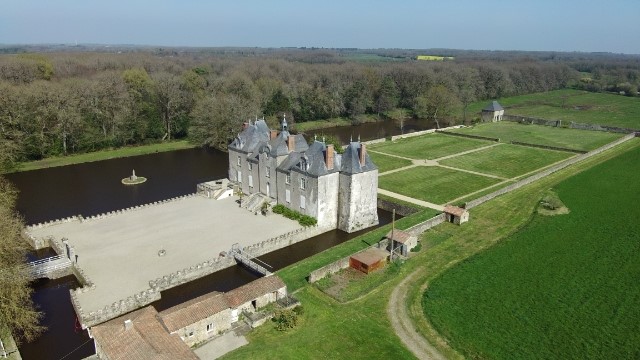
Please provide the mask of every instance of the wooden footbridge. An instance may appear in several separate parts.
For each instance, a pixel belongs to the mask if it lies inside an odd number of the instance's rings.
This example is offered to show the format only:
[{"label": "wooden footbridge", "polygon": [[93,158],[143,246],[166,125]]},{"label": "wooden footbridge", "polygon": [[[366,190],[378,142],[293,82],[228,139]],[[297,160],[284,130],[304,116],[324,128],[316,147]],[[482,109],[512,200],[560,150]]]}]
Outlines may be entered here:
[{"label": "wooden footbridge", "polygon": [[56,278],[60,273],[68,271],[72,267],[72,263],[66,256],[60,255],[50,257],[34,261],[26,264],[25,266],[31,279],[48,278]]},{"label": "wooden footbridge", "polygon": [[239,263],[256,272],[265,276],[268,276],[272,274],[272,272],[266,269],[272,267],[258,259],[251,256],[245,252],[244,253],[238,243],[233,245],[231,250],[228,255],[233,256],[235,260]]}]

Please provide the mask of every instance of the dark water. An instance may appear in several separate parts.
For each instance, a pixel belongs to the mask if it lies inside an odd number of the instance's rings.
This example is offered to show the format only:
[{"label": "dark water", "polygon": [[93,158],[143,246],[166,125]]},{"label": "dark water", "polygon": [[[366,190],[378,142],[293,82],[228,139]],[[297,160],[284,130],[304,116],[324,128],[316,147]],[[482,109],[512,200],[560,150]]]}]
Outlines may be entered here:
[{"label": "dark water", "polygon": [[347,144],[351,139],[356,140],[359,136],[362,141],[384,138],[407,133],[435,128],[435,122],[424,120],[406,119],[402,123],[390,120],[381,121],[369,123],[364,123],[354,126],[338,127],[309,131],[305,132],[305,136],[310,140],[316,135],[320,138],[324,135],[331,135],[340,139],[343,144]]},{"label": "dark water", "polygon": [[35,281],[32,285],[35,290],[32,296],[33,301],[44,315],[41,324],[48,328],[46,332],[36,340],[30,343],[23,344],[19,347],[22,358],[26,360],[37,359],[82,359],[95,353],[94,346],[86,331],[79,329],[76,320],[76,315],[70,300],[69,290],[81,286],[73,275],[54,280],[43,279]]},{"label": "dark water", "polygon": [[[228,154],[210,149],[189,149],[154,154],[10,174],[5,176],[20,190],[17,207],[27,223],[31,224],[76,215],[89,216],[188,194],[195,192],[197,183],[227,177],[228,165]],[[34,283],[34,302],[45,314],[43,322],[50,329],[36,341],[20,345],[20,350],[24,359],[60,359],[74,349],[79,348],[65,359],[81,359],[92,354],[94,350],[86,332],[75,330],[76,317],[69,298],[69,289],[80,286],[73,276],[55,280],[40,280]],[[236,266],[163,292],[161,300],[153,304],[159,311],[212,291],[228,291],[256,279],[256,275],[241,267]],[[259,258],[277,270],[356,236],[363,232],[349,234],[335,230],[265,255]],[[384,137],[400,133],[400,128],[386,122],[363,124],[359,126],[327,129],[344,141],[348,141],[352,133],[361,135],[362,140]],[[147,177],[148,182],[135,186],[125,186],[119,181],[130,174],[134,168],[137,175]],[[50,249],[31,252],[28,257],[33,260],[53,255]],[[380,225],[390,223],[390,213],[379,210]],[[406,123],[405,128],[421,130],[419,126]]]},{"label": "dark water", "polygon": [[[197,148],[80,164],[9,174],[5,175],[20,191],[16,209],[24,216],[27,225],[76,215],[89,216],[196,192],[196,183],[227,177],[228,154],[216,150]],[[121,183],[121,179],[131,175],[133,169],[137,175],[147,177],[147,182],[134,186],[126,186]]]}]

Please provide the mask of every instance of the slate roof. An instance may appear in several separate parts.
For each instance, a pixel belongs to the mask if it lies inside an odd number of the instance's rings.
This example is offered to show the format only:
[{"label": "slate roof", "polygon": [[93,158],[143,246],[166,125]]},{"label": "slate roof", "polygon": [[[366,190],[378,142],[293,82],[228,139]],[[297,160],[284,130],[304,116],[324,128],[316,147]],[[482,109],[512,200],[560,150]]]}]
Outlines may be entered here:
[{"label": "slate roof", "polygon": [[[188,360],[192,359],[197,360],[198,358],[177,334],[170,335],[156,316],[158,312],[151,306],[146,307],[91,328],[95,340],[108,358],[112,360],[164,360],[183,359]],[[125,320],[132,320],[132,329],[125,330]]]},{"label": "slate roof", "polygon": [[[315,141],[303,152],[293,152],[288,157],[277,169],[288,172],[294,169],[300,172],[316,177],[339,171],[340,167],[341,155],[334,151],[334,167],[330,170],[327,169],[325,160],[326,146],[323,142]],[[301,164],[303,158],[307,163],[307,170],[302,169]]]},{"label": "slate roof", "polygon": [[481,111],[492,111],[490,112],[496,111],[500,111],[505,109],[496,101],[491,101],[493,102],[489,104]]},{"label": "slate roof", "polygon": [[[408,241],[413,237],[415,236],[410,233],[402,230],[396,229],[390,232],[385,236],[389,239],[391,239],[396,242],[404,244]],[[392,238],[392,234],[393,232],[393,236]]]},{"label": "slate roof", "polygon": [[[288,143],[288,137],[291,135],[288,131],[284,130],[279,133],[277,137],[269,141],[269,145],[271,149],[270,156],[281,156],[289,154]],[[308,145],[305,138],[300,134],[296,134],[298,135],[294,135],[294,147],[293,151],[298,152],[302,152],[308,150]]]},{"label": "slate roof", "polygon": [[274,292],[286,286],[282,280],[276,275],[265,276],[240,287],[225,293],[226,300],[231,308],[236,308],[243,304],[256,299],[266,294]]},{"label": "slate roof", "polygon": [[444,208],[444,212],[448,214],[451,214],[459,217],[463,215],[467,210],[462,208],[450,205],[446,205]]},{"label": "slate roof", "polygon": [[370,158],[367,152],[365,155],[365,160],[364,165],[360,165],[359,155],[359,151],[361,147],[361,142],[351,142],[347,147],[342,155],[341,164],[341,172],[348,174],[353,174],[376,170],[377,168]]},{"label": "slate roof", "polygon": [[270,132],[265,120],[258,120],[252,124],[250,123],[232,142],[228,147],[248,153],[254,152],[258,149],[258,145],[262,142],[268,142],[270,137]]},{"label": "slate roof", "polygon": [[170,332],[173,332],[202,320],[219,313],[230,308],[224,293],[217,292],[213,292],[188,301],[163,311],[159,313],[159,317]]}]

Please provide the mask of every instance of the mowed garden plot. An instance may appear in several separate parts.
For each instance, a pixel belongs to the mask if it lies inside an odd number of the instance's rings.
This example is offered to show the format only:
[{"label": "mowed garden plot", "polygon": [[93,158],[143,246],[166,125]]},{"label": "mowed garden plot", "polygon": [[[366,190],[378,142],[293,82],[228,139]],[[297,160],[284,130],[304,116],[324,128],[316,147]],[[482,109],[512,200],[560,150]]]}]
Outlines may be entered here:
[{"label": "mowed garden plot", "polygon": [[434,159],[486,146],[493,144],[493,142],[480,140],[470,139],[438,134],[430,134],[425,135],[372,145],[370,149],[381,152],[413,159]]},{"label": "mowed garden plot", "polygon": [[447,166],[484,173],[503,177],[507,178],[511,178],[522,175],[576,155],[573,153],[549,150],[508,144],[492,147],[468,154],[440,161],[440,164]]},{"label": "mowed garden plot", "polygon": [[430,167],[421,166],[378,177],[379,179],[379,187],[390,191],[414,198],[438,204],[442,204],[466,194],[485,188],[501,181],[501,180],[454,170],[434,166]]},{"label": "mowed garden plot", "polygon": [[451,132],[480,136],[499,138],[501,142],[509,142],[514,141],[540,145],[559,147],[577,150],[589,151],[611,142],[623,136],[623,134],[564,128],[559,128],[537,125],[529,125],[504,121],[495,123],[483,123],[470,127],[451,130]]},{"label": "mowed garden plot", "polygon": [[565,180],[553,188],[570,210],[569,214],[545,217],[535,214],[530,223],[497,245],[454,267],[432,282],[423,299],[424,311],[435,328],[457,349],[470,358],[509,359],[588,359],[636,359],[640,353],[640,287],[638,281],[640,274],[640,210],[636,203],[640,195],[640,184],[634,176],[640,166],[640,147]]},{"label": "mowed garden plot", "polygon": [[370,151],[368,153],[372,159],[374,163],[378,168],[379,173],[381,173],[411,165],[413,161],[405,159],[386,155]]}]

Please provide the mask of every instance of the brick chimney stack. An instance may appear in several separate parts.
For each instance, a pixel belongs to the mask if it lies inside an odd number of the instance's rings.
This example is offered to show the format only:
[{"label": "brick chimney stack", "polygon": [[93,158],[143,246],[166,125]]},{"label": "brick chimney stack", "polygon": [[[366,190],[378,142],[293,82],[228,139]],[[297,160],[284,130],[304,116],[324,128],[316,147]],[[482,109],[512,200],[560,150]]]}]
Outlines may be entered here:
[{"label": "brick chimney stack", "polygon": [[332,170],[334,166],[334,145],[332,144],[328,144],[326,150],[326,164],[327,170]]},{"label": "brick chimney stack", "polygon": [[277,130],[270,130],[270,140],[272,140],[276,138],[277,136]]},{"label": "brick chimney stack", "polygon": [[367,144],[362,143],[361,144],[360,153],[359,155],[360,165],[363,166],[365,165],[366,145]]},{"label": "brick chimney stack", "polygon": [[293,135],[289,135],[288,139],[288,148],[289,152],[294,151],[295,147],[295,136]]}]

